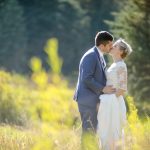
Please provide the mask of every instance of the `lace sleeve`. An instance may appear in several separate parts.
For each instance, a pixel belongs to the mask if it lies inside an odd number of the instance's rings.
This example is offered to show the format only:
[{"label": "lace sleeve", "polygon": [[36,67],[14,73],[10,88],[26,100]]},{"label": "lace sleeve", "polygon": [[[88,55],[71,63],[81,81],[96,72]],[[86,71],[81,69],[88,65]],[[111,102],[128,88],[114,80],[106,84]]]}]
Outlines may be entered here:
[{"label": "lace sleeve", "polygon": [[118,66],[117,71],[118,83],[118,87],[119,89],[123,89],[123,90],[127,91],[127,70],[126,66]]}]

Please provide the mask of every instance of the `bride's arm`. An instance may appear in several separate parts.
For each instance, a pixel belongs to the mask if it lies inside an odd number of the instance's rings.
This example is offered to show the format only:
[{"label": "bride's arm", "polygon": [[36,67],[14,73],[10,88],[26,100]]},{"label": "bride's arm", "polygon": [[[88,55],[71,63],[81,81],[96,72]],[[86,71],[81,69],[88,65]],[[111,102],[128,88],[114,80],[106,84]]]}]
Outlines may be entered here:
[{"label": "bride's arm", "polygon": [[115,94],[116,94],[117,97],[121,95],[125,95],[124,94],[127,90],[127,70],[126,66],[119,66],[117,69],[117,74],[118,84],[118,88]]}]

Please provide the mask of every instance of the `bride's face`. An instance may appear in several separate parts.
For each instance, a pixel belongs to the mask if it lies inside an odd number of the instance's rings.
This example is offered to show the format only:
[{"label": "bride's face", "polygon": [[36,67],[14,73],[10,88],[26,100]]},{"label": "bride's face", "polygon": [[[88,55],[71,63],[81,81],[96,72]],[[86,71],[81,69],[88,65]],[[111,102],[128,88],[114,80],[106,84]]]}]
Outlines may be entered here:
[{"label": "bride's face", "polygon": [[120,49],[118,44],[114,44],[110,52],[110,56],[111,55],[115,57],[121,57],[122,51]]}]

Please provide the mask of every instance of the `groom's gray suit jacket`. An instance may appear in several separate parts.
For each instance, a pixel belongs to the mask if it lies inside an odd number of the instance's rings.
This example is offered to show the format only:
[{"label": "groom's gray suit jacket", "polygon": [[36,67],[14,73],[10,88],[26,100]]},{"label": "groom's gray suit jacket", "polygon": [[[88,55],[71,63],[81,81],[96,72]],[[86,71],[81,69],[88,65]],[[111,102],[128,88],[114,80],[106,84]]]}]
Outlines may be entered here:
[{"label": "groom's gray suit jacket", "polygon": [[[81,59],[79,66],[79,73],[78,80],[75,93],[74,96],[74,100],[76,100],[77,101],[79,106],[87,106],[85,107],[80,107],[83,109],[87,107],[91,108],[95,108],[97,104],[98,102],[99,104],[99,95],[102,94],[102,90],[106,84],[106,78],[100,57],[98,50],[96,47],[93,47],[85,53]],[[81,110],[79,111],[83,111],[85,110]]]}]

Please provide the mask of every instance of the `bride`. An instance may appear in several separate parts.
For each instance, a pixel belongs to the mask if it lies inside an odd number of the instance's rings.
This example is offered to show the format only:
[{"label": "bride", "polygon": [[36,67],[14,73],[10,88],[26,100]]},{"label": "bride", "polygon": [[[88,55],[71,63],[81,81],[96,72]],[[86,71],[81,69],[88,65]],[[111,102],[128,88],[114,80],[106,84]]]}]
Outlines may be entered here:
[{"label": "bride", "polygon": [[123,142],[123,126],[125,125],[126,121],[126,108],[125,103],[123,98],[123,94],[127,91],[127,69],[126,65],[124,61],[124,58],[132,52],[132,49],[129,44],[122,39],[118,39],[114,44],[110,52],[110,54],[112,57],[114,62],[113,63],[108,69],[106,72],[107,83],[105,84],[109,85],[113,85],[114,88],[116,88],[116,93],[112,94],[104,94],[100,95],[100,106],[99,108],[97,117],[98,121],[98,134],[100,138],[102,149],[107,150],[116,150],[120,147],[118,143]]}]

